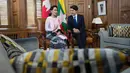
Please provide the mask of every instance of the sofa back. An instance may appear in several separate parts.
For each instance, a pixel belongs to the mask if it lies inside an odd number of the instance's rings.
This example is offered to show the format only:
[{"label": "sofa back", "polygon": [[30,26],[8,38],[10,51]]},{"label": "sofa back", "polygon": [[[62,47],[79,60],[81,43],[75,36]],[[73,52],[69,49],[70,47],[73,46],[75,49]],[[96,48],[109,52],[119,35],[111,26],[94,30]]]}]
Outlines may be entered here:
[{"label": "sofa back", "polygon": [[108,30],[109,36],[114,37],[119,37],[126,38],[130,38],[130,24],[112,24],[108,26]]},{"label": "sofa back", "polygon": [[31,37],[29,38],[23,38],[15,39],[16,44],[17,43],[24,48],[27,52],[30,51],[34,50],[39,49],[39,42],[37,38],[35,37]]}]

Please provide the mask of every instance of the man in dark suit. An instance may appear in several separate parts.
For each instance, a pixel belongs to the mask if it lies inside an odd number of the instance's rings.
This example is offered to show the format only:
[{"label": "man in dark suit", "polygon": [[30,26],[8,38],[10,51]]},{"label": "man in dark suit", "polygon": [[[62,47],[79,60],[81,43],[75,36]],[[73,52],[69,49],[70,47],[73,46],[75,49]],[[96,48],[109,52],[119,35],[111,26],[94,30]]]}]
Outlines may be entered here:
[{"label": "man in dark suit", "polygon": [[81,15],[77,14],[78,8],[76,5],[72,5],[70,8],[71,15],[68,17],[68,26],[71,31],[73,36],[76,40],[78,44],[78,47],[81,48],[85,48],[86,44],[86,37],[85,26],[84,19],[83,15]]}]

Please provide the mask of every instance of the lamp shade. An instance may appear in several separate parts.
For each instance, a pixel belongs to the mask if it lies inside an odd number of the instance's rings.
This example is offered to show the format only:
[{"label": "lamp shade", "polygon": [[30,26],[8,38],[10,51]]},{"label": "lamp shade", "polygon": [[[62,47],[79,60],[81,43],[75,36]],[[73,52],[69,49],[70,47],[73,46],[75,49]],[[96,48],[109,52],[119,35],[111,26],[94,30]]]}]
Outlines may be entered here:
[{"label": "lamp shade", "polygon": [[97,18],[93,18],[92,24],[93,23],[95,23],[95,19]]},{"label": "lamp shade", "polygon": [[103,24],[103,23],[100,17],[98,17],[94,19],[95,24]]}]

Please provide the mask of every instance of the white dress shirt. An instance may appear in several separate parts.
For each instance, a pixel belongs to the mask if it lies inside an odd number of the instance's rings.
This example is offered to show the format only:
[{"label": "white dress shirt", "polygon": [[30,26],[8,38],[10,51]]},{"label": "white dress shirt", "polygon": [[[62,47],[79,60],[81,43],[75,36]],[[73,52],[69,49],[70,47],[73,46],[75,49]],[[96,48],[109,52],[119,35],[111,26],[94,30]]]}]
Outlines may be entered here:
[{"label": "white dress shirt", "polygon": [[77,14],[76,14],[72,17],[74,18],[75,17],[77,23]]}]

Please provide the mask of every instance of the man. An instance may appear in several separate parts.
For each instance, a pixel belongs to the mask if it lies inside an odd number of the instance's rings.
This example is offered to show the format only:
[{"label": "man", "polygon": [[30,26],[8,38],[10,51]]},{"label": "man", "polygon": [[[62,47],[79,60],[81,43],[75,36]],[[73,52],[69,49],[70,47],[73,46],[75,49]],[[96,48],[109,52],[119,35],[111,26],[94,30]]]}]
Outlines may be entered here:
[{"label": "man", "polygon": [[72,5],[70,8],[71,15],[68,17],[68,24],[69,28],[71,31],[73,36],[76,40],[78,44],[78,47],[81,48],[85,48],[86,42],[86,35],[85,28],[84,17],[81,15],[77,14],[78,8],[76,5]]}]

